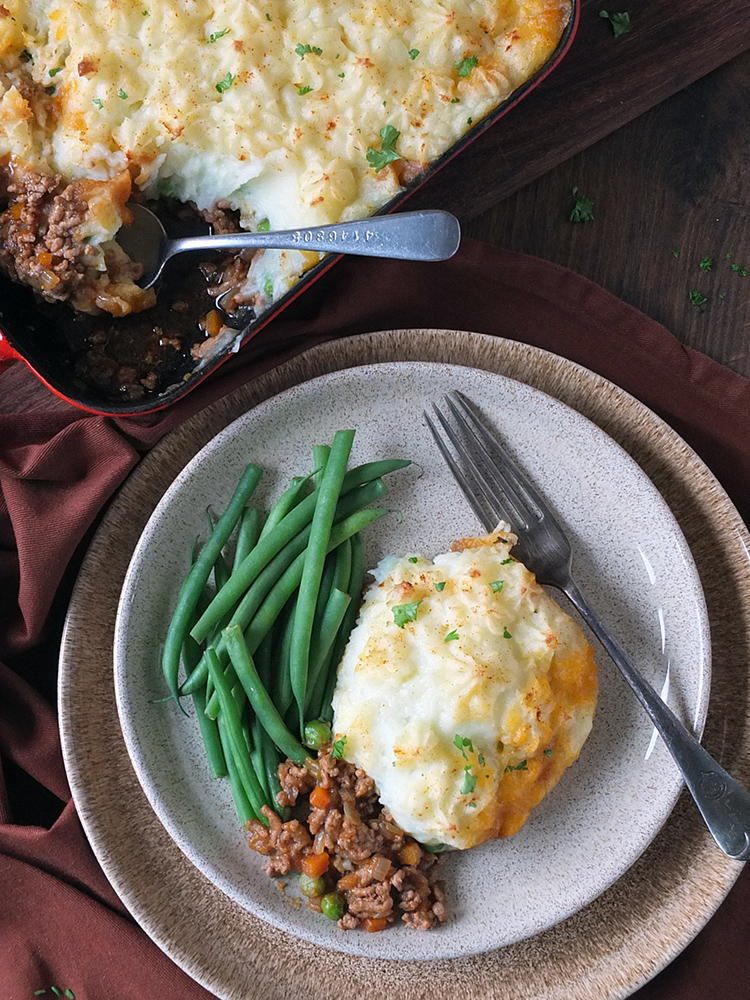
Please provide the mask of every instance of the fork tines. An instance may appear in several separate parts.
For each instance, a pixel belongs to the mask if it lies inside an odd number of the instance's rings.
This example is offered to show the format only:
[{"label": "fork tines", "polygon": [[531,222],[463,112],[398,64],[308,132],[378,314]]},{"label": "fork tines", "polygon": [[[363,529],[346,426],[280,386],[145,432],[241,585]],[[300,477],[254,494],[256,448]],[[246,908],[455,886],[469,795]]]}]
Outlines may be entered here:
[{"label": "fork tines", "polygon": [[439,449],[466,498],[487,531],[493,530],[501,520],[507,520],[517,530],[529,530],[529,518],[542,519],[547,512],[544,503],[510,458],[501,444],[479,420],[459,393],[454,391],[444,397],[443,402],[450,414],[450,419],[433,402],[432,407],[434,415],[441,428],[441,433],[429,413],[425,411],[427,423]]}]

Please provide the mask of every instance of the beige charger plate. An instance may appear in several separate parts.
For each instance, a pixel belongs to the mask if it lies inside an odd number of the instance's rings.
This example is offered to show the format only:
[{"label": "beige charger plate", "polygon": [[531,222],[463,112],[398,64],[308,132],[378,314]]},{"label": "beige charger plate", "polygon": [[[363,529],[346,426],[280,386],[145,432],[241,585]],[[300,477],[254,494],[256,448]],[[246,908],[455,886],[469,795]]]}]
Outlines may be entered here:
[{"label": "beige charger plate", "polygon": [[60,715],[66,765],[80,818],[104,871],[138,922],[165,952],[199,982],[222,998],[306,996],[323,1000],[373,997],[432,998],[494,997],[500,1000],[565,1000],[623,998],[665,966],[699,931],[729,891],[742,867],[723,856],[704,829],[693,803],[684,793],[656,840],[619,881],[585,908],[545,932],[493,952],[428,963],[373,960],[325,950],[271,927],[231,901],[186,859],[152,811],[135,776],[122,739],[115,706],[111,662],[100,653],[110,648],[121,585],[133,550],[152,511],[170,482],[201,447],[241,413],[292,385],[343,368],[394,360],[454,363],[490,371],[523,381],[565,402],[595,422],[631,454],[665,497],[689,544],[701,578],[712,628],[713,674],[711,700],[703,742],[740,781],[749,784],[748,745],[750,741],[745,663],[750,659],[750,538],[734,507],[711,473],[679,436],[640,403],[604,379],[561,358],[521,344],[476,334],[441,331],[393,331],[341,340],[315,348],[254,381],[185,422],[148,455],[119,492],[90,547],[72,599],[61,652]]}]

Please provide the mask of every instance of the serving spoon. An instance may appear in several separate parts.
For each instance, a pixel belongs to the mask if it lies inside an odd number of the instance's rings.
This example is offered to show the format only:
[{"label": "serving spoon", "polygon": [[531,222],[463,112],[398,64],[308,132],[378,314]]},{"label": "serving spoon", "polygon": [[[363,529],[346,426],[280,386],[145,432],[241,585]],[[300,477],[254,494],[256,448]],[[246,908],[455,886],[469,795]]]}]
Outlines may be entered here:
[{"label": "serving spoon", "polygon": [[366,256],[427,261],[445,260],[454,255],[460,244],[460,224],[454,216],[444,211],[428,210],[372,217],[366,220],[291,230],[260,232],[246,232],[176,238],[169,238],[160,220],[151,210],[137,203],[128,203],[133,216],[132,224],[121,227],[115,239],[131,259],[144,265],[143,275],[138,283],[141,288],[149,288],[158,280],[167,261],[178,254],[189,251],[211,251],[257,249],[307,250]]}]

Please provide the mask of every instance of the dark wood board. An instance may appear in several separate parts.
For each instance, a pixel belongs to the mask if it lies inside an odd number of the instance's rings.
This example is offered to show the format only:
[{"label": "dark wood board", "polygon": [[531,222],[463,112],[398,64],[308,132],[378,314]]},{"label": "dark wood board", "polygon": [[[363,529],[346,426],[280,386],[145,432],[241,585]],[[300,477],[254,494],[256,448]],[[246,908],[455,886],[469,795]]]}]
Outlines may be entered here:
[{"label": "dark wood board", "polygon": [[[475,217],[534,179],[609,134],[750,47],[750,4],[745,0],[617,0],[582,0],[579,29],[570,49],[558,67],[521,102],[454,159],[409,199],[408,207],[446,208],[465,220]],[[598,15],[601,9],[630,12],[632,31],[616,39],[608,22]]]}]

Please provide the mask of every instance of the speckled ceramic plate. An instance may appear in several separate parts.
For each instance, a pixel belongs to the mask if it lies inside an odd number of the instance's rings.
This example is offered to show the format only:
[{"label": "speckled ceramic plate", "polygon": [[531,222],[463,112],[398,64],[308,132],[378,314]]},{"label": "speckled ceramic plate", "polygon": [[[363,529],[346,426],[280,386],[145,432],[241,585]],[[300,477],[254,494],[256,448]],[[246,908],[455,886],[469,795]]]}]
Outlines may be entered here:
[{"label": "speckled ceramic plate", "polygon": [[223,509],[244,466],[251,460],[267,470],[255,499],[266,507],[292,475],[309,472],[313,443],[330,441],[336,428],[357,427],[352,463],[390,456],[410,457],[416,465],[390,477],[389,506],[404,513],[383,519],[367,532],[368,565],[388,553],[445,551],[452,539],[476,532],[477,523],[431,441],[421,413],[429,401],[456,387],[475,402],[543,491],[571,534],[578,582],[653,684],[660,689],[669,675],[669,703],[688,725],[701,732],[707,707],[710,669],[710,641],[703,593],[691,552],[667,504],[642,470],[612,438],[576,410],[530,386],[498,374],[454,365],[407,361],[352,368],[306,382],[261,403],[218,434],[182,471],[154,511],[136,548],[123,586],[115,634],[115,682],[123,733],[137,776],[156,814],[189,860],[230,898],[278,928],[325,947],[372,958],[439,959],[487,951],[534,935],[587,905],[627,870],[645,849],[669,815],[682,785],[678,772],[650,724],[605,654],[599,649],[600,697],[593,731],[579,759],[515,837],[449,856],[444,867],[450,922],[433,933],[419,935],[398,924],[384,934],[345,933],[319,915],[292,903],[262,872],[261,859],[247,849],[226,783],[210,779],[195,722],[165,701],[158,652],[189,558],[193,538],[204,530],[207,506]]}]

